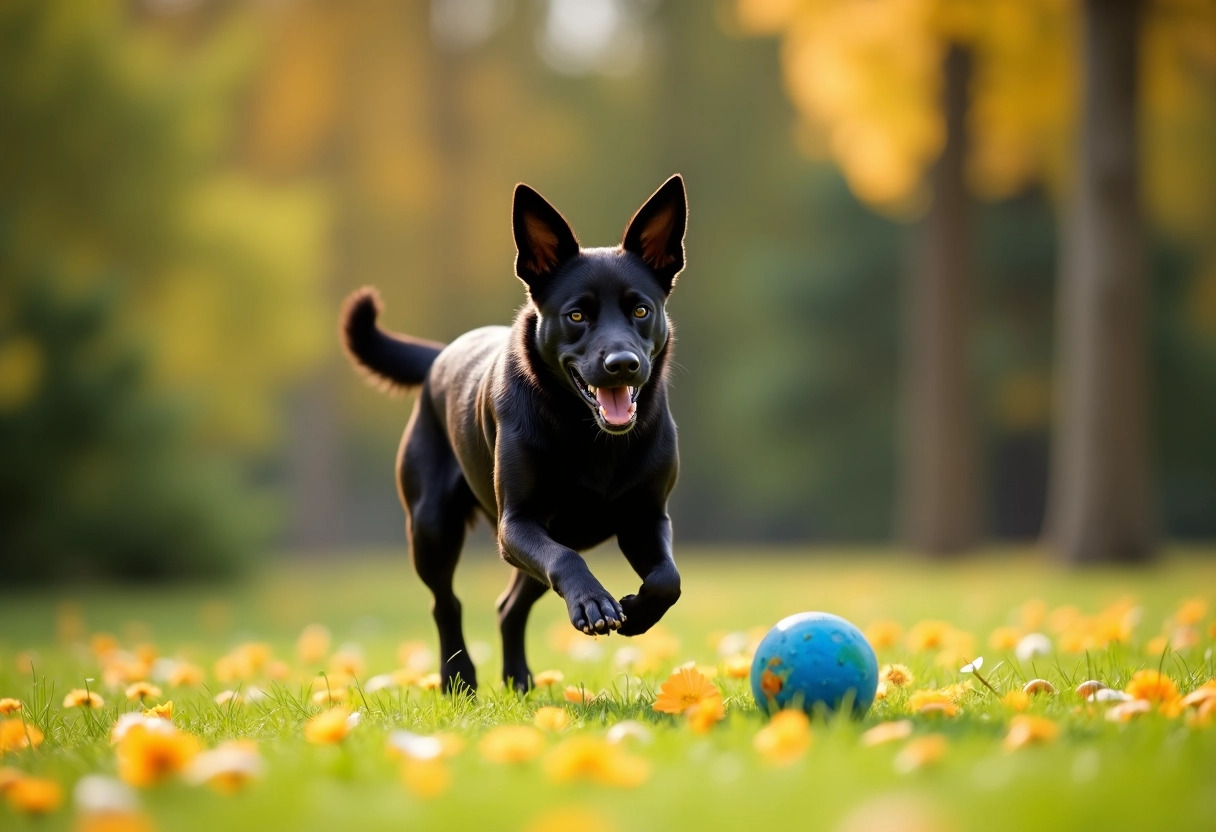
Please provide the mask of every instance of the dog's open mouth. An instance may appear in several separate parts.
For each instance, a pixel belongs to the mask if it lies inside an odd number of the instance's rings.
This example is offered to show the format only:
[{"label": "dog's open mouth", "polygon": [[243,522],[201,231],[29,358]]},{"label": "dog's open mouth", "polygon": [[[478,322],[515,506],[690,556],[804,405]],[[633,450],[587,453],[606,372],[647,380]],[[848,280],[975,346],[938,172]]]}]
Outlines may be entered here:
[{"label": "dog's open mouth", "polygon": [[627,386],[609,387],[596,387],[587,383],[573,366],[569,366],[569,373],[577,388],[595,411],[603,428],[610,432],[622,432],[631,426],[636,413],[636,399],[640,388]]}]

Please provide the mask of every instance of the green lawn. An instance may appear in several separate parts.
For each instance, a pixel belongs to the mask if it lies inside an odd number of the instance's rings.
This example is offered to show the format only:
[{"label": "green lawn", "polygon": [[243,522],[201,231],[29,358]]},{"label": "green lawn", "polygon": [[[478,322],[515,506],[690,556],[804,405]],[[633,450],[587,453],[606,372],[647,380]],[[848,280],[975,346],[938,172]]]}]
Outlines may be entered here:
[{"label": "green lawn", "polygon": [[[138,791],[141,810],[163,830],[446,828],[542,829],[587,826],[627,829],[992,829],[1074,828],[1208,830],[1216,816],[1216,721],[1203,727],[1191,712],[1173,716],[1154,711],[1124,723],[1106,719],[1107,704],[1086,706],[1071,690],[1088,677],[1122,689],[1137,669],[1161,669],[1185,695],[1212,678],[1216,559],[1211,551],[1178,551],[1153,571],[1061,571],[1028,552],[995,552],[986,558],[939,565],[876,551],[725,549],[684,552],[684,596],[655,633],[631,640],[615,636],[591,640],[570,629],[558,599],[544,598],[533,614],[529,647],[533,670],[561,670],[565,682],[521,697],[500,688],[493,603],[507,570],[485,552],[472,552],[457,578],[471,651],[477,659],[483,687],[476,701],[456,700],[414,686],[362,692],[368,678],[401,668],[401,643],[434,641],[428,599],[403,556],[282,562],[233,587],[90,587],[0,594],[0,696],[21,699],[25,717],[46,736],[39,747],[5,752],[0,767],[63,784],[65,805],[45,818],[30,818],[0,803],[0,829],[72,828],[71,786],[86,774],[116,775],[116,752],[108,737],[117,715],[140,708],[104,682],[103,661],[88,646],[93,633],[111,633],[125,651],[152,644],[160,656],[189,660],[207,671],[202,686],[163,689],[177,727],[210,747],[238,737],[257,741],[264,774],[233,795],[173,779]],[[810,748],[790,765],[773,765],[753,745],[767,718],[756,708],[746,681],[717,674],[727,717],[704,733],[650,707],[658,688],[678,664],[725,668],[718,647],[728,633],[756,637],[785,615],[805,610],[831,610],[866,628],[883,619],[900,625],[898,643],[878,648],[878,663],[902,662],[916,678],[907,688],[891,688],[863,719],[814,720]],[[298,660],[295,640],[308,624],[322,624],[333,634],[329,652],[359,653],[364,662],[350,702],[362,720],[340,744],[319,746],[304,740],[304,722],[324,708],[309,701],[328,660]],[[1040,676],[1060,692],[1033,699],[1027,712],[1056,722],[1060,736],[1040,746],[1008,750],[1003,742],[1017,712],[980,686],[957,696],[958,715],[943,717],[914,712],[914,694],[968,680],[956,656],[983,653],[985,676],[1002,694]],[[385,746],[395,729],[457,736],[464,747],[439,763],[451,782],[434,797],[418,796]],[[562,706],[573,719],[566,731],[547,735],[536,758],[508,765],[486,759],[479,741],[496,725],[530,723],[541,705]],[[609,764],[627,768],[644,781],[630,788],[591,780],[555,781],[561,753],[579,738],[595,741]],[[280,664],[274,681],[265,667],[248,679],[217,680],[216,660],[250,642],[265,643]],[[1055,652],[1027,663],[988,641],[999,626],[1025,632],[1028,624],[1052,637]],[[637,589],[619,556],[606,549],[591,555],[593,569],[618,596]],[[914,737],[871,748],[861,734],[881,722],[912,721]],[[907,771],[908,743],[933,734],[946,738],[941,758]],[[63,696],[86,681],[107,700],[102,710],[64,709]],[[601,744],[609,728],[626,719],[644,723],[651,741]],[[920,649],[916,624],[948,621],[951,643]],[[257,687],[268,696],[244,705],[216,705],[215,693]],[[1188,630],[1173,618],[1187,598],[1207,607]],[[607,694],[588,706],[565,701],[565,684]],[[1108,645],[1110,621],[1127,627]]]}]

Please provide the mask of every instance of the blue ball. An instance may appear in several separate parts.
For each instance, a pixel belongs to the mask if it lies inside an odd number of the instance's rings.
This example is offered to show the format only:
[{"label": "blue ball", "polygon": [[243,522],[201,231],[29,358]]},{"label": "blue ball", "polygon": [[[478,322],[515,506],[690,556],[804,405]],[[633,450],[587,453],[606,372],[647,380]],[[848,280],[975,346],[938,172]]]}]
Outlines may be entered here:
[{"label": "blue ball", "polygon": [[761,641],[754,656],[750,677],[753,694],[762,710],[774,710],[798,706],[809,714],[820,708],[836,712],[849,701],[854,715],[859,716],[867,712],[875,697],[878,681],[878,669],[875,653],[858,628],[839,616],[823,612],[804,612],[787,617],[776,624]]}]

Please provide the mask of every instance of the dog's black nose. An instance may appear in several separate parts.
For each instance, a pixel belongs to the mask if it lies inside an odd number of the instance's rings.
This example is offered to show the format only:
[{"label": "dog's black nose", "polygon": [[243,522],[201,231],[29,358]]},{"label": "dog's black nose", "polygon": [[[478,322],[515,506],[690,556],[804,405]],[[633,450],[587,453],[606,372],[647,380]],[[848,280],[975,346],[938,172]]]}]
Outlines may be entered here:
[{"label": "dog's black nose", "polygon": [[641,368],[640,360],[636,354],[627,351],[610,353],[605,359],[604,364],[605,369],[609,374],[616,375],[624,373],[635,373]]}]

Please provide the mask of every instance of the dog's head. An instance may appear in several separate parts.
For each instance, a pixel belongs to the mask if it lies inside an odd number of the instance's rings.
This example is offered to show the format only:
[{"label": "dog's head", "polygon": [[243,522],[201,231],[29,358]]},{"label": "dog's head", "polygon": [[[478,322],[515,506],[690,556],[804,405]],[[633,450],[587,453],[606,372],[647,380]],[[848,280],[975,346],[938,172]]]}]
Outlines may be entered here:
[{"label": "dog's head", "polygon": [[666,347],[670,328],[664,305],[684,264],[683,238],[688,214],[683,179],[677,174],[662,185],[633,216],[618,247],[582,249],[566,220],[541,196],[523,183],[516,187],[513,204],[513,228],[517,248],[516,273],[525,284],[537,315],[536,346],[541,358],[568,383],[571,394],[580,397],[591,410],[600,429],[613,435],[626,433],[635,426],[638,402],[652,376],[656,360]]}]

